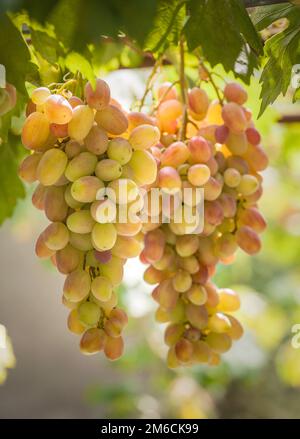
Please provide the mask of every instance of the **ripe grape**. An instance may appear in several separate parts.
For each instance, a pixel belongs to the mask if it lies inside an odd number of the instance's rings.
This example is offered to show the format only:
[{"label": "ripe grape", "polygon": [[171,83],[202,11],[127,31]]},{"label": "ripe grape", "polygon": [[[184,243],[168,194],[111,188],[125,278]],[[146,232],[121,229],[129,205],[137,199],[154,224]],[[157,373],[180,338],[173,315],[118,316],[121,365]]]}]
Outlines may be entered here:
[{"label": "ripe grape", "polygon": [[92,237],[92,242],[96,250],[100,251],[104,251],[109,250],[113,248],[116,242],[117,238],[117,233],[115,228],[113,224],[107,223],[103,224],[97,223],[92,227],[92,232],[91,239]]},{"label": "ripe grape", "polygon": [[49,122],[47,118],[43,113],[37,112],[32,112],[27,118],[23,126],[22,131],[22,142],[25,148],[34,150],[36,151],[41,150],[47,141],[50,134],[50,127]]},{"label": "ripe grape", "polygon": [[65,171],[65,175],[67,179],[73,182],[77,180],[81,177],[91,175],[94,173],[97,163],[97,156],[89,152],[82,152],[74,157],[68,164]]},{"label": "ripe grape", "polygon": [[135,150],[143,150],[148,149],[158,143],[160,138],[160,132],[158,128],[154,126],[144,124],[146,125],[140,125],[133,129],[133,131],[131,132],[128,140],[134,151]]},{"label": "ripe grape", "polygon": [[118,137],[111,140],[110,141],[108,145],[107,152],[108,158],[112,160],[116,161],[121,164],[119,165],[124,165],[130,161],[132,154],[132,146],[127,140],[120,137]]},{"label": "ripe grape", "polygon": [[90,290],[91,282],[89,274],[83,270],[78,269],[74,271],[67,275],[64,285],[63,290],[64,296],[68,301],[75,302],[80,302],[85,299],[88,295]]},{"label": "ripe grape", "polygon": [[86,100],[89,106],[93,109],[100,110],[104,108],[109,104],[110,100],[110,89],[108,84],[103,80],[97,77],[95,87],[89,82],[86,84],[84,92]]},{"label": "ripe grape", "polygon": [[72,118],[72,108],[68,101],[62,96],[58,94],[57,95],[49,95],[43,103],[44,107],[45,115],[49,123],[62,124],[66,124],[70,122]]},{"label": "ripe grape", "polygon": [[147,151],[142,151],[138,150],[134,151],[130,160],[128,163],[133,172],[134,180],[142,185],[147,184],[152,184],[156,180],[157,174],[157,164],[153,156]]},{"label": "ripe grape", "polygon": [[127,130],[128,126],[128,122],[126,117],[120,109],[113,105],[108,105],[101,110],[96,112],[95,119],[96,123],[102,128],[109,133],[115,135],[119,135],[123,133]]},{"label": "ripe grape", "polygon": [[71,186],[71,194],[73,198],[77,201],[84,203],[90,203],[96,200],[97,194],[99,194],[99,190],[104,188],[103,182],[94,176],[83,176],[73,182]]},{"label": "ripe grape", "polygon": [[95,222],[92,216],[91,215],[89,210],[81,210],[75,212],[68,216],[66,223],[67,223],[68,229],[72,232],[80,234],[84,234],[89,233],[91,232],[95,224]]},{"label": "ripe grape", "polygon": [[91,129],[93,125],[94,121],[94,112],[89,106],[85,105],[77,105],[73,110],[72,114],[72,118],[68,125],[68,133],[71,138],[76,141],[81,142],[87,136]]},{"label": "ripe grape", "polygon": [[92,126],[92,127],[87,135],[84,140],[84,144],[87,150],[96,155],[101,155],[105,153],[108,147],[109,140],[107,135],[105,131],[101,128],[96,125]]},{"label": "ripe grape", "polygon": [[248,97],[247,93],[243,87],[240,84],[236,83],[229,83],[225,86],[224,91],[224,96],[228,102],[234,102],[237,104],[242,105],[247,101]]},{"label": "ripe grape", "polygon": [[109,181],[117,179],[121,176],[122,172],[122,167],[119,162],[109,159],[104,159],[100,161],[97,164],[95,171],[96,176],[101,180],[105,181]]}]

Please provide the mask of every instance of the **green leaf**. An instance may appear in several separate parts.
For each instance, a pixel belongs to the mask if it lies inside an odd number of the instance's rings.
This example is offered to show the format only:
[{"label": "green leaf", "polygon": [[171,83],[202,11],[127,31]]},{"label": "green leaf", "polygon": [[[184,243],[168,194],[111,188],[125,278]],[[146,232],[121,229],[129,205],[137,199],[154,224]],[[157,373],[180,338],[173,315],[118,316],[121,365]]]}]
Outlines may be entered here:
[{"label": "green leaf", "polygon": [[67,56],[65,60],[65,64],[68,70],[75,74],[78,70],[81,73],[84,78],[89,80],[93,85],[95,82],[95,75],[93,71],[92,65],[90,63],[85,57],[80,54],[75,52],[70,52]]},{"label": "green leaf", "polygon": [[51,64],[55,64],[58,57],[63,55],[63,50],[59,43],[57,39],[51,36],[46,32],[44,31],[31,29],[31,41],[34,48],[41,56]]},{"label": "green leaf", "polygon": [[262,89],[261,93],[262,103],[259,115],[261,115],[267,107],[268,105],[272,104],[281,93],[285,95],[289,86],[291,81],[292,69],[294,65],[299,64],[300,54],[300,31],[299,27],[300,15],[300,9],[296,7],[292,15],[289,19],[289,27],[283,31],[268,39],[265,46],[265,53],[268,61],[266,63],[261,76]]},{"label": "green leaf", "polygon": [[226,71],[232,71],[236,73],[235,65],[246,44],[249,49],[245,54],[250,70],[248,67],[246,78],[248,78],[252,72],[254,67],[258,65],[258,56],[263,53],[263,46],[259,35],[255,29],[241,0],[190,0],[189,7],[190,16],[184,28],[189,49],[192,50],[201,47],[204,56],[209,62],[213,66],[221,63]]},{"label": "green leaf", "polygon": [[34,64],[30,63],[30,53],[24,40],[19,31],[6,14],[0,15],[0,64],[4,65],[6,69],[6,77],[8,82],[13,84],[21,93],[26,94],[25,83],[27,75],[33,75],[35,70]]},{"label": "green leaf", "polygon": [[156,14],[153,26],[153,29],[150,33],[145,44],[145,48],[153,51],[154,53],[165,50],[169,44],[177,44],[178,42],[179,36],[183,26],[185,17],[185,9],[186,1],[178,0],[159,0]]},{"label": "green leaf", "polygon": [[13,152],[13,148],[7,143],[3,143],[0,147],[0,179],[1,183],[0,188],[0,224],[4,223],[4,220],[12,215],[18,199],[25,197],[25,191],[24,187],[17,174],[17,169],[18,167],[16,157]]},{"label": "green leaf", "polygon": [[295,11],[296,7],[290,4],[284,3],[280,4],[266,6],[262,6],[254,9],[256,10],[251,14],[251,18],[254,24],[258,30],[262,30],[271,24],[275,21],[281,18],[289,18],[291,14]]},{"label": "green leaf", "polygon": [[157,0],[128,0],[125,2],[122,0],[92,0],[60,0],[49,16],[50,21],[54,24],[58,36],[66,46],[77,51],[82,51],[88,43],[99,41],[100,35],[105,35],[113,37],[117,37],[121,31],[137,41],[138,43],[143,44],[153,25]]}]

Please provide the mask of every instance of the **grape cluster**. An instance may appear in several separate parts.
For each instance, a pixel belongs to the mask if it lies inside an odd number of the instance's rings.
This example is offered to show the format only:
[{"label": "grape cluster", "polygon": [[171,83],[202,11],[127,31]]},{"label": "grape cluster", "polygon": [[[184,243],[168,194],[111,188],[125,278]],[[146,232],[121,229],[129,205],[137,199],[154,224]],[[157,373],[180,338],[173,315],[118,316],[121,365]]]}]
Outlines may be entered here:
[{"label": "grape cluster", "polygon": [[[158,103],[155,115],[157,125],[162,133],[160,142],[151,149],[159,164],[157,180],[152,184],[173,195],[172,208],[168,224],[163,221],[162,202],[157,214],[159,221],[155,224],[150,222],[143,224],[144,248],[140,256],[142,262],[149,265],[144,274],[145,281],[156,286],[152,294],[159,307],[156,313],[156,321],[169,324],[165,332],[165,341],[169,348],[168,355],[169,368],[197,363],[219,364],[220,355],[230,349],[233,340],[239,339],[243,332],[242,325],[230,314],[239,309],[240,303],[238,295],[230,289],[219,289],[210,281],[219,262],[226,264],[233,262],[235,251],[240,248],[249,254],[255,254],[260,250],[261,244],[259,235],[267,225],[256,204],[262,194],[262,178],[259,172],[265,169],[268,163],[267,157],[260,144],[260,135],[254,126],[250,110],[244,106],[247,100],[247,92],[238,83],[228,83],[224,90],[224,100],[211,102],[203,89],[195,87],[187,92],[187,110],[184,118],[184,105],[178,98],[176,88],[164,83],[158,91]],[[175,213],[184,203],[196,209],[196,188],[203,188],[204,213],[203,230],[199,233],[193,233],[187,223],[174,221]],[[190,188],[191,195],[186,199],[179,195],[184,188]],[[195,231],[200,221],[196,214]]]},{"label": "grape cluster", "polygon": [[[44,211],[46,216],[51,222],[38,238],[36,245],[36,254],[41,258],[51,258],[52,262],[66,277],[63,289],[63,304],[70,308],[68,327],[73,333],[81,335],[80,348],[84,354],[92,354],[103,350],[107,358],[114,360],[122,354],[123,348],[122,332],[128,321],[125,311],[117,307],[116,287],[122,282],[123,266],[127,258],[139,256],[143,244],[140,238],[141,221],[131,222],[126,210],[135,206],[137,213],[141,207],[137,201],[140,186],[153,183],[157,175],[157,162],[148,149],[159,142],[160,132],[150,117],[136,112],[126,114],[118,103],[111,98],[109,84],[98,78],[94,87],[88,82],[85,86],[82,100],[64,87],[53,93],[46,87],[35,88],[26,109],[27,118],[22,129],[22,143],[31,152],[20,165],[19,176],[29,183],[39,181],[31,199],[35,207]],[[121,209],[127,220],[118,221]]]}]

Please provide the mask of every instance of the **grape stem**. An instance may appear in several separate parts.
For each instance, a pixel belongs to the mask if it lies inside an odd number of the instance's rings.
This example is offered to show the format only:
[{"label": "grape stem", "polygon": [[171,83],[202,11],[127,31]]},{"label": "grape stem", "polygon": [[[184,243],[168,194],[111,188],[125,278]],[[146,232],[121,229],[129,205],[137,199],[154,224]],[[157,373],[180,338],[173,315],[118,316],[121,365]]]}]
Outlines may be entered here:
[{"label": "grape stem", "polygon": [[204,64],[202,60],[200,59],[199,58],[199,62],[204,71],[207,73],[209,80],[215,91],[219,101],[222,106],[223,104],[223,100],[220,94],[218,87],[215,82],[213,78],[211,73]]},{"label": "grape stem", "polygon": [[180,140],[184,140],[186,136],[187,120],[187,106],[186,91],[185,70],[185,59],[184,54],[185,56],[184,47],[184,38],[182,37],[181,36],[179,45],[180,53],[180,77],[179,81],[180,85],[182,102],[183,106],[183,116],[182,124],[180,132]]},{"label": "grape stem", "polygon": [[140,101],[138,108],[139,111],[141,111],[144,105],[145,101],[146,98],[152,87],[153,80],[161,64],[162,60],[162,59],[160,56],[156,61],[150,74],[148,78],[146,83],[146,87],[143,95]]}]

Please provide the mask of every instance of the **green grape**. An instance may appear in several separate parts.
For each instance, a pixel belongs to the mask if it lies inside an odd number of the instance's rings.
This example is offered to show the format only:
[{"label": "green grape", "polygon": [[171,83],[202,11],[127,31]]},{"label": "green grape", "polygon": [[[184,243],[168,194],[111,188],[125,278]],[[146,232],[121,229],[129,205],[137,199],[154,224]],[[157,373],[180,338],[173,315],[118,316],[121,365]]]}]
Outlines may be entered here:
[{"label": "green grape", "polygon": [[235,188],[236,187],[240,184],[241,179],[241,175],[237,169],[233,168],[227,168],[224,173],[224,181],[227,186]]},{"label": "green grape", "polygon": [[68,159],[65,153],[61,150],[57,148],[52,148],[45,152],[42,157],[38,164],[36,173],[38,181],[45,186],[50,186],[57,182],[64,172],[68,163]]},{"label": "green grape", "polygon": [[132,147],[129,142],[125,139],[123,138],[117,137],[109,141],[107,150],[107,154],[109,159],[119,162],[122,165],[124,165],[130,161],[132,154]]},{"label": "green grape", "polygon": [[187,290],[186,296],[192,304],[197,305],[203,305],[206,303],[207,299],[207,294],[206,290],[202,285],[194,283],[188,291]]},{"label": "green grape", "polygon": [[84,203],[90,203],[96,200],[96,197],[100,189],[104,189],[104,183],[98,178],[94,176],[84,176],[74,181],[71,187],[71,194],[73,198],[77,201]]},{"label": "green grape", "polygon": [[82,234],[78,233],[70,232],[69,237],[69,241],[72,246],[77,249],[83,251],[87,251],[92,250],[93,246],[90,233]]},{"label": "green grape", "polygon": [[101,224],[96,223],[93,227],[92,232],[92,241],[95,248],[100,251],[110,250],[115,245],[117,238],[117,233],[115,228],[114,225],[109,223]]},{"label": "green grape", "polygon": [[122,259],[118,257],[113,255],[110,261],[104,264],[100,264],[100,271],[101,275],[109,279],[114,287],[119,285],[122,281],[123,277],[123,261]]},{"label": "green grape", "polygon": [[65,190],[64,197],[67,205],[72,209],[78,209],[85,205],[84,204],[84,203],[79,202],[72,197],[71,191],[72,183],[68,185]]},{"label": "green grape", "polygon": [[251,195],[256,192],[259,186],[259,182],[255,176],[248,174],[246,174],[241,177],[241,180],[236,190],[244,196],[248,196]]},{"label": "green grape", "polygon": [[69,232],[66,226],[61,222],[53,222],[43,231],[44,241],[47,247],[51,250],[55,250],[55,251],[63,249],[67,244],[69,240]]},{"label": "green grape", "polygon": [[86,299],[90,291],[91,282],[89,274],[83,270],[79,269],[74,271],[67,275],[64,285],[63,290],[64,296],[68,301],[73,302],[80,302],[85,299]]},{"label": "green grape", "polygon": [[205,341],[212,350],[216,353],[221,354],[227,352],[231,347],[232,343],[230,337],[226,334],[222,333],[210,332],[207,336]]},{"label": "green grape", "polygon": [[240,307],[240,300],[238,294],[234,291],[228,288],[224,288],[219,290],[219,297],[218,310],[222,312],[232,312],[237,311]]},{"label": "green grape", "polygon": [[187,176],[188,180],[192,185],[197,186],[202,186],[207,183],[210,177],[210,170],[208,166],[204,164],[196,164],[191,166],[188,170]]},{"label": "green grape", "polygon": [[31,100],[34,104],[38,105],[42,105],[44,104],[46,100],[51,94],[50,90],[46,87],[39,87],[34,90],[33,91],[31,95]]},{"label": "green grape", "polygon": [[96,303],[86,301],[79,305],[78,310],[78,315],[80,322],[81,322],[86,326],[92,327],[97,325],[101,316],[101,311],[99,307]]},{"label": "green grape", "polygon": [[228,319],[229,319],[231,327],[227,330],[227,334],[231,339],[236,340],[240,339],[242,337],[244,330],[243,332],[243,328],[239,321],[234,317],[230,315],[226,314],[225,314]]},{"label": "green grape", "polygon": [[130,160],[128,163],[133,172],[133,178],[139,183],[143,185],[146,184],[152,184],[156,180],[157,174],[157,164],[154,157],[147,151],[142,151],[136,150],[138,151],[134,151]]},{"label": "green grape", "polygon": [[160,139],[160,132],[158,128],[152,125],[143,124],[138,126],[132,130],[128,139],[130,144],[134,150],[143,150],[148,149],[158,143]]},{"label": "green grape", "polygon": [[95,170],[97,162],[97,156],[89,152],[81,152],[69,162],[67,166],[65,171],[65,175],[69,181],[73,182],[80,178],[84,176],[88,176],[93,174]]},{"label": "green grape", "polygon": [[174,289],[179,292],[185,292],[189,290],[191,288],[192,284],[192,280],[191,275],[187,272],[181,269],[177,270],[177,271],[172,279],[172,284]]},{"label": "green grape", "polygon": [[112,254],[119,257],[124,259],[136,257],[141,253],[142,247],[141,243],[134,237],[130,236],[122,236],[118,235],[116,239],[115,243],[112,248]]},{"label": "green grape", "polygon": [[80,142],[87,136],[91,129],[93,125],[94,121],[94,112],[89,106],[85,105],[78,105],[73,109],[73,113],[71,121],[69,122],[68,129],[69,136],[74,140]]},{"label": "green grape", "polygon": [[187,271],[188,273],[193,274],[197,273],[199,269],[199,263],[196,257],[192,255],[192,256],[187,257],[183,258],[182,257],[178,257],[178,261],[180,268]]},{"label": "green grape", "polygon": [[91,290],[94,297],[100,301],[106,302],[110,300],[112,295],[113,289],[112,282],[111,284],[110,280],[103,276],[99,276],[95,278],[94,278],[91,285]]},{"label": "green grape", "polygon": [[176,252],[182,257],[187,257],[192,255],[198,250],[199,244],[199,239],[197,235],[186,235],[184,236],[178,236],[176,239]]},{"label": "green grape", "polygon": [[95,222],[91,215],[89,210],[80,210],[82,211],[77,211],[68,216],[67,220],[67,224],[68,228],[71,232],[82,234],[84,234],[92,232]]},{"label": "green grape", "polygon": [[105,181],[109,181],[117,179],[121,176],[122,172],[122,167],[119,162],[109,159],[105,159],[98,162],[95,171],[96,176],[101,180]]},{"label": "green grape", "polygon": [[208,329],[213,332],[218,333],[222,333],[226,332],[231,328],[231,324],[230,321],[227,316],[221,313],[216,313],[209,317],[208,324]]}]

